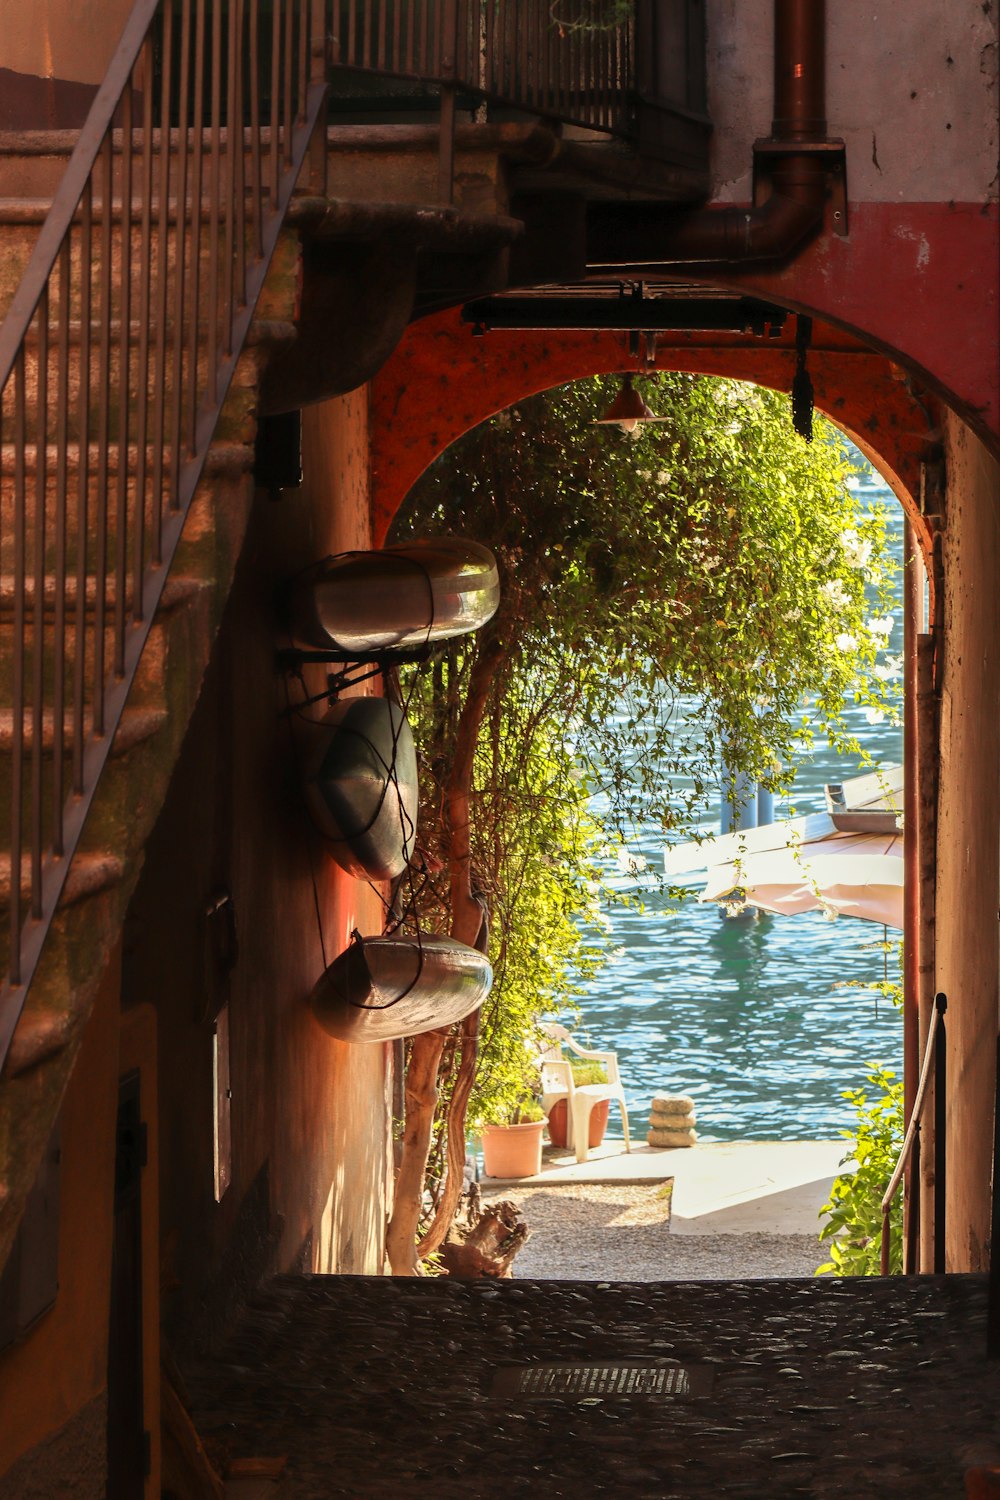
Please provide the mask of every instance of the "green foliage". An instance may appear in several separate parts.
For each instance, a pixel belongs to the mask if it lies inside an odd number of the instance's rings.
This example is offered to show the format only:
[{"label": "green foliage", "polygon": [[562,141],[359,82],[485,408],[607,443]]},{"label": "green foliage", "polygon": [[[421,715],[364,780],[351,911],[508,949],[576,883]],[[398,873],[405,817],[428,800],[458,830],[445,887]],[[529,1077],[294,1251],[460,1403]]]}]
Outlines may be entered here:
[{"label": "green foliage", "polygon": [[[821,1212],[830,1216],[819,1237],[830,1242],[831,1259],[819,1268],[816,1275],[831,1274],[840,1276],[877,1275],[881,1272],[882,1219],[881,1200],[888,1185],[901,1148],[904,1131],[903,1108],[903,1084],[892,1071],[878,1066],[867,1075],[869,1083],[877,1092],[871,1099],[864,1090],[847,1091],[844,1095],[856,1109],[857,1121],[855,1132],[844,1131],[853,1144],[842,1165],[854,1161],[856,1169],[838,1177],[833,1184],[830,1199]],[[896,1194],[890,1213],[890,1274],[902,1270],[902,1194]]]},{"label": "green foliage", "polygon": [[571,1061],[571,1070],[575,1086],[577,1087],[607,1082],[607,1070],[602,1064],[581,1059]]},{"label": "green foliage", "polygon": [[499,1125],[534,1123],[544,1120],[546,1116],[539,1100],[529,1095],[521,1095],[511,1105],[498,1110],[496,1114],[483,1123]]},{"label": "green foliage", "polygon": [[421,755],[423,837],[437,824],[461,708],[483,652],[498,655],[474,769],[473,866],[492,911],[493,996],[483,1015],[482,1065],[469,1117],[484,1120],[512,1101],[535,1070],[537,1018],[571,1009],[605,955],[599,857],[623,848],[638,823],[658,822],[667,837],[683,837],[725,757],[730,766],[776,789],[789,783],[803,737],[817,730],[846,745],[841,712],[855,698],[887,713],[893,668],[881,661],[889,587],[882,516],[862,514],[845,480],[850,471],[838,435],[825,424],[811,446],[793,434],[786,397],[731,381],[670,374],[650,378],[645,396],[666,421],[640,429],[634,442],[593,423],[618,390],[616,378],[586,381],[532,398],[467,434],[431,467],[411,493],[393,536],[450,533],[469,536],[493,548],[501,567],[502,601],[496,618],[476,637],[462,638],[416,683],[411,715]]},{"label": "green foliage", "polygon": [[577,0],[571,5],[560,4],[560,0],[553,0],[550,11],[552,25],[561,36],[579,32],[595,32],[610,31],[626,25],[632,20],[634,13],[634,0]]}]

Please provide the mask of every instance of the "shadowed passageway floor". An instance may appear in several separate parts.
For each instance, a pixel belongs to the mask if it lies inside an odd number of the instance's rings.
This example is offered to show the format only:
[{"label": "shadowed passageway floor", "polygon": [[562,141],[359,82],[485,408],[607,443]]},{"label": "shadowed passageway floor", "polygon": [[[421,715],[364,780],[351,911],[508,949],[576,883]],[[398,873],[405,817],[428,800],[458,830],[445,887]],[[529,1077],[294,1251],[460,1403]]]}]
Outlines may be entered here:
[{"label": "shadowed passageway floor", "polygon": [[[266,1288],[222,1362],[189,1373],[196,1423],[221,1466],[234,1457],[288,1454],[286,1476],[273,1489],[275,1500],[325,1500],[329,1497],[504,1497],[509,1496],[750,1497],[931,1497],[942,1500],[963,1496],[963,1471],[973,1463],[1000,1462],[1000,1369],[985,1360],[986,1279],[965,1277],[911,1280],[645,1283],[475,1282],[349,1278],[283,1278]],[[680,1363],[688,1372],[554,1376],[556,1384],[581,1387],[570,1395],[516,1393],[520,1375],[505,1377],[515,1393],[495,1394],[498,1368],[554,1362],[649,1362]],[[656,1381],[675,1391],[641,1392]],[[608,1394],[616,1382],[632,1394]]]}]

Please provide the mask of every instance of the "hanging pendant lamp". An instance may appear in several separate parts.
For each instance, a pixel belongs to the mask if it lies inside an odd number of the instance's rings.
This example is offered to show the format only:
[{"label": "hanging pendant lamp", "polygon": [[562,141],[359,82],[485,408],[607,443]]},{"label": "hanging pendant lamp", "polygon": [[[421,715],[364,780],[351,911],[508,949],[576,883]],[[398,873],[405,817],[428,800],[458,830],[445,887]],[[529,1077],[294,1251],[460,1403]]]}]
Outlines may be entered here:
[{"label": "hanging pendant lamp", "polygon": [[624,375],[622,387],[612,404],[601,417],[595,419],[596,425],[617,425],[624,434],[632,436],[638,435],[642,424],[668,421],[670,419],[656,416],[633,385],[633,377],[630,372]]}]

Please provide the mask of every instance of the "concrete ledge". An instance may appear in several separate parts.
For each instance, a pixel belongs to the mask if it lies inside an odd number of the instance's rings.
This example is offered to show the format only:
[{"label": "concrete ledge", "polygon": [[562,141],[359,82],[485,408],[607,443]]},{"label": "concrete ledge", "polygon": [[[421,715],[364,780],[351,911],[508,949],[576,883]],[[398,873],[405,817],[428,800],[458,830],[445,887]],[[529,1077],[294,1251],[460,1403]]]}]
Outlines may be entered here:
[{"label": "concrete ledge", "polygon": [[541,1174],[518,1180],[481,1179],[481,1187],[485,1196],[522,1187],[555,1187],[574,1184],[651,1184],[674,1178],[671,1233],[695,1235],[745,1233],[818,1234],[821,1211],[847,1150],[845,1140],[825,1141],[700,1143],[688,1148],[661,1151],[641,1144],[626,1154],[622,1142],[610,1142],[592,1151],[588,1160],[579,1164],[571,1154],[548,1147]]}]

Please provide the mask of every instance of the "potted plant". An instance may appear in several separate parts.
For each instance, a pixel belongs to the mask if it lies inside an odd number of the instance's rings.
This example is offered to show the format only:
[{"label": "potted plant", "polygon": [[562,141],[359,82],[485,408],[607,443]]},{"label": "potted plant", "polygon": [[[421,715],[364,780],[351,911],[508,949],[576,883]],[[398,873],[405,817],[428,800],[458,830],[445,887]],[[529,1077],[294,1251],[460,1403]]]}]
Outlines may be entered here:
[{"label": "potted plant", "polygon": [[[567,1099],[564,1095],[553,1103],[548,1114],[549,1137],[553,1146],[563,1148],[567,1146],[567,1122],[568,1106]],[[605,1099],[594,1102],[589,1118],[588,1149],[599,1146],[603,1140],[609,1117],[610,1100]],[[573,1059],[571,1065],[574,1087],[607,1082],[607,1073],[601,1063]]]},{"label": "potted plant", "polygon": [[489,1177],[501,1179],[535,1176],[541,1171],[542,1137],[546,1122],[546,1117],[538,1101],[530,1095],[520,1095],[507,1111],[504,1117],[482,1127],[482,1139],[485,1174]]}]

